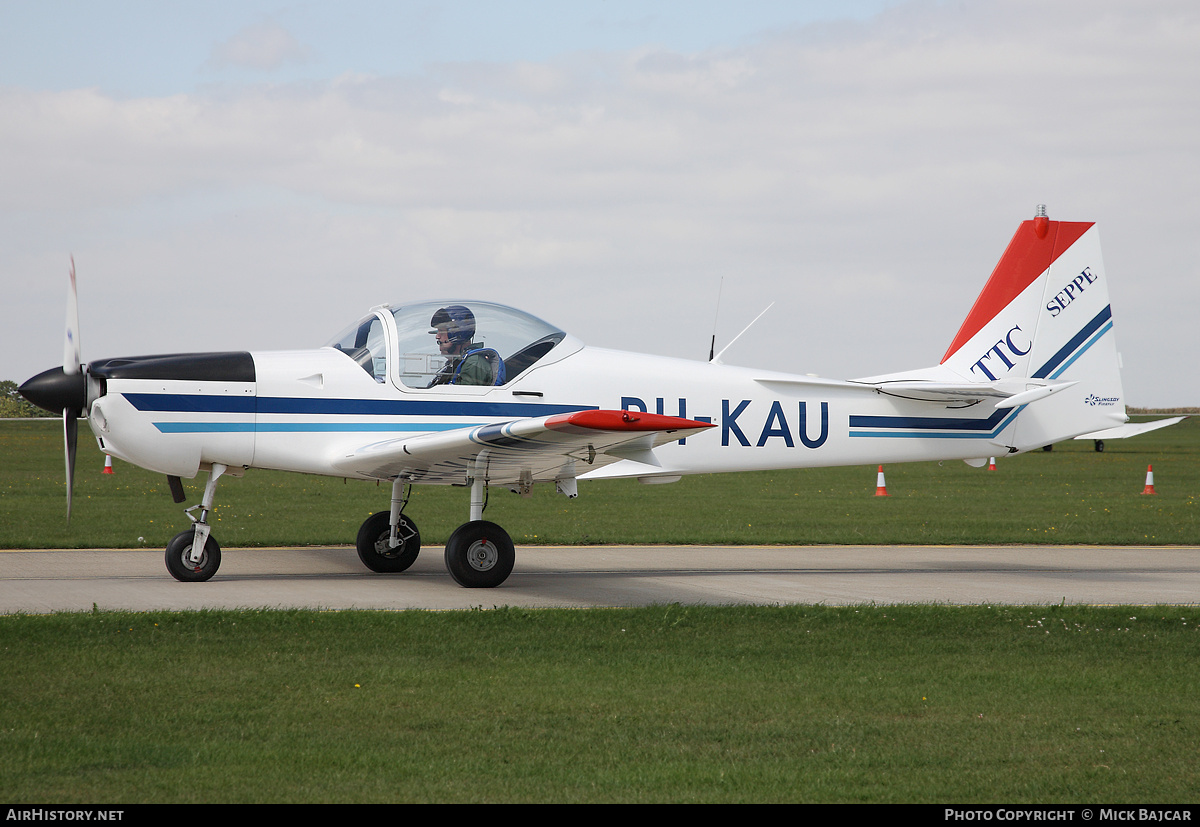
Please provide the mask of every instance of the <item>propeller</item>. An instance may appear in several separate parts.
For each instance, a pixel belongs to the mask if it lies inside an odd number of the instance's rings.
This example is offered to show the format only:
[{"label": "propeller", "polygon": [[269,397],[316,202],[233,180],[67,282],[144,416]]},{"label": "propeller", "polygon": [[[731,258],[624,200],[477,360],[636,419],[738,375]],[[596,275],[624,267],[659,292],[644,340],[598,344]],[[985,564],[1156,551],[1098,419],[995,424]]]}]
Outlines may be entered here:
[{"label": "propeller", "polygon": [[[72,254],[70,267],[65,328],[63,373],[68,376],[82,375],[81,365],[82,361],[80,341],[76,277],[74,260]],[[64,407],[64,448],[66,468],[67,500],[67,522],[69,525],[72,507],[78,432],[78,421],[83,412],[82,408]],[[86,379],[85,384],[84,404],[86,405]]]},{"label": "propeller", "polygon": [[63,365],[40,373],[19,387],[19,392],[30,402],[46,410],[62,414],[64,425],[64,441],[67,490],[67,520],[69,524],[71,514],[79,419],[87,407],[87,380],[82,362],[79,332],[76,280],[73,256],[69,276]]}]

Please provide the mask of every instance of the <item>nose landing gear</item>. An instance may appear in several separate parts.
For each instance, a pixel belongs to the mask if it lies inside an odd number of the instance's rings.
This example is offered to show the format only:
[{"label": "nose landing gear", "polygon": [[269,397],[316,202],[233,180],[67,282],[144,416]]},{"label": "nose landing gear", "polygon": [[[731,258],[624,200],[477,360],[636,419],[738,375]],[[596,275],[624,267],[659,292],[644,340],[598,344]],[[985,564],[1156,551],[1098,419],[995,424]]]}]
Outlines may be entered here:
[{"label": "nose landing gear", "polygon": [[167,569],[175,579],[185,582],[203,582],[211,578],[216,572],[220,564],[221,550],[216,540],[210,536],[206,538],[198,556],[193,553],[196,543],[196,529],[188,529],[176,535],[170,542],[166,548],[165,560]]},{"label": "nose landing gear", "polygon": [[[218,570],[221,559],[221,552],[218,542],[210,536],[211,528],[208,522],[208,515],[213,506],[217,481],[227,469],[225,465],[214,463],[200,504],[186,510],[186,514],[194,523],[194,528],[178,533],[166,547],[165,560],[168,571],[175,579],[185,582],[201,582],[209,580]],[[200,508],[200,517],[194,517],[191,512]]]}]

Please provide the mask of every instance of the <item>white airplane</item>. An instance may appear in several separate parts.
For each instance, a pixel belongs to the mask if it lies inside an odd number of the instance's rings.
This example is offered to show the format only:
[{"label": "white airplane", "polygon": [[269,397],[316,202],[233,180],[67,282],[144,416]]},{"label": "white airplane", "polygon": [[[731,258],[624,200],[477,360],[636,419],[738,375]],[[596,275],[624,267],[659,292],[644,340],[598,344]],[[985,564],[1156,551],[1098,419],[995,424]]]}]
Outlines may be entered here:
[{"label": "white airplane", "polygon": [[205,581],[217,572],[221,552],[208,523],[219,478],[259,468],[391,482],[391,505],[365,520],[356,538],[359,557],[374,572],[400,572],[412,565],[420,550],[419,530],[405,511],[413,484],[453,485],[469,488],[469,519],[452,534],[445,548],[446,567],[464,587],[495,587],[504,582],[514,566],[514,543],[501,527],[483,519],[488,489],[499,485],[525,494],[536,483],[552,483],[569,498],[577,496],[577,480],[634,477],[645,483],[672,483],[685,474],[952,459],[982,467],[993,456],[1036,450],[1058,441],[1103,432],[1107,438],[1129,435],[1106,278],[1095,224],[1050,221],[1041,207],[1035,219],[1023,221],[939,364],[910,372],[840,381],[723,365],[598,349],[524,312],[493,303],[461,300],[378,306],[323,347],[300,351],[169,354],[80,363],[74,265],[71,270],[64,365],[39,374],[20,388],[32,403],[65,416],[69,520],[77,421],[84,412],[103,452],[167,476],[176,502],[184,502],[181,479],[208,472],[202,501],[186,510],[194,525],[169,541],[166,568],[180,581]]}]

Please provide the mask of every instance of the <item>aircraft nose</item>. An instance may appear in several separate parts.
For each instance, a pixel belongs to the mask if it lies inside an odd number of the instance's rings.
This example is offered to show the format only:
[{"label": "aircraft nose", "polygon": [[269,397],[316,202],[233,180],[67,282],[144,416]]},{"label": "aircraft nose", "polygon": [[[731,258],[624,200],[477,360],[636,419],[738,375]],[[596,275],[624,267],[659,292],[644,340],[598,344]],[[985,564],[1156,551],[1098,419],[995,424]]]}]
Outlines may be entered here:
[{"label": "aircraft nose", "polygon": [[60,366],[45,371],[30,379],[17,389],[31,403],[45,410],[60,414],[66,409],[82,411],[87,406],[87,381],[84,371],[68,375]]}]

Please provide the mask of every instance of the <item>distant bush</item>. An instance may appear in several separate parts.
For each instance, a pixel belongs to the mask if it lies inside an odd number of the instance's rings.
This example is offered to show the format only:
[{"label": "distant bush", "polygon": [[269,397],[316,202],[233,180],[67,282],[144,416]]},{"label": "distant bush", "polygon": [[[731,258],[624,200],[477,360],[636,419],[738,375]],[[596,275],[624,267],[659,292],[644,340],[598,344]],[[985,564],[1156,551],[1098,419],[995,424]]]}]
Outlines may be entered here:
[{"label": "distant bush", "polygon": [[30,418],[46,416],[45,412],[30,403],[21,396],[16,383],[9,380],[0,380],[0,418]]}]

